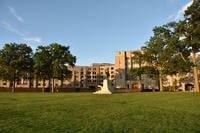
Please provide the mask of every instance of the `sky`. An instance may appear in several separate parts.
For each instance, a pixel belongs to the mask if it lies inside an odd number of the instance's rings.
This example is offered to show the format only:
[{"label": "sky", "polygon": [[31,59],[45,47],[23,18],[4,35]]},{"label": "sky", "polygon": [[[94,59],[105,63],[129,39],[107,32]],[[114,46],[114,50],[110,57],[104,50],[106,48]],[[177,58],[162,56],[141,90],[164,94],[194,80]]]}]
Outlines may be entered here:
[{"label": "sky", "polygon": [[71,53],[77,57],[77,61],[76,65],[83,65],[81,66],[89,65],[93,63],[114,63],[116,51],[127,50],[135,50],[140,49],[151,36],[153,27],[165,24],[172,21],[177,21],[183,18],[183,13],[192,2],[191,0],[0,0],[0,48],[3,48],[4,44],[13,42],[20,43],[25,43],[31,46],[34,51],[39,45],[47,45],[56,42],[63,45],[70,46]]}]

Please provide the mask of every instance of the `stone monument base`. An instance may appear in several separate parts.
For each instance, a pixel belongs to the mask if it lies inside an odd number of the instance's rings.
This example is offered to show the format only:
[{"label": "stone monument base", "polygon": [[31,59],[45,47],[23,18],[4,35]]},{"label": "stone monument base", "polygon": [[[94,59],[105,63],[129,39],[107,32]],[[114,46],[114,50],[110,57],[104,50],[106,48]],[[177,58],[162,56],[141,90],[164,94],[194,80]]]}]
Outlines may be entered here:
[{"label": "stone monument base", "polygon": [[93,93],[94,94],[112,94],[113,92],[112,84],[110,80],[104,79],[103,84],[103,86],[97,86],[101,88],[101,89]]}]

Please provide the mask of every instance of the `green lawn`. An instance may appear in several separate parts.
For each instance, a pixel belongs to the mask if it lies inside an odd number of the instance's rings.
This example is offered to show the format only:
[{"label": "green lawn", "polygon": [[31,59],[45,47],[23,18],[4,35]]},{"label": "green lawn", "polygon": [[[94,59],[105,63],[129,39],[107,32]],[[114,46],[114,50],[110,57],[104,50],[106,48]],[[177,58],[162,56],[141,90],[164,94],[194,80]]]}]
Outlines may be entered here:
[{"label": "green lawn", "polygon": [[200,132],[200,94],[188,93],[125,93],[109,95],[94,95],[90,93],[53,93],[55,94],[47,93],[4,93],[0,92],[0,132],[4,133],[9,132],[32,132],[36,133],[51,132],[76,132],[95,133],[99,132],[106,133],[119,132],[117,133],[150,132],[157,132],[161,133],[168,132],[172,133],[173,132],[181,133],[186,132]]}]

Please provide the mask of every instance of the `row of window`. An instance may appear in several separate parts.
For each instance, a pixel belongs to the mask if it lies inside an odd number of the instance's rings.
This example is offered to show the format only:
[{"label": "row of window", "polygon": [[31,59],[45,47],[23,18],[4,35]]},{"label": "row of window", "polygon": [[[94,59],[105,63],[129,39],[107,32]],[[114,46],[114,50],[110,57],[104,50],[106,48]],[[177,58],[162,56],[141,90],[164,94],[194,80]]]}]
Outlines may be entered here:
[{"label": "row of window", "polygon": [[[111,70],[114,70],[114,67],[112,67],[110,68]],[[105,69],[104,68],[101,68],[101,70],[106,70],[107,68]],[[108,68],[109,69],[109,68]]]},{"label": "row of window", "polygon": [[[85,79],[83,78],[92,79],[90,78],[96,79],[98,77],[96,76],[80,76],[80,79]],[[116,76],[114,75],[109,76],[112,78],[113,78]],[[76,79],[79,79],[79,76],[75,76]],[[105,77],[101,75],[100,78],[104,79],[103,78]]]},{"label": "row of window", "polygon": [[[91,74],[96,75],[98,73],[94,72],[90,73],[92,72],[83,73],[85,72],[80,72],[81,75],[87,74],[90,75]],[[109,72],[112,74],[114,74],[114,71]],[[99,74],[103,74],[102,75],[106,72],[102,72]],[[79,73],[77,71],[76,76],[79,76],[77,74]]]},{"label": "row of window", "polygon": [[[112,71],[109,73],[114,74],[114,71]],[[102,75],[106,72],[102,72],[99,74],[103,74]]]},{"label": "row of window", "polygon": [[[86,68],[86,72],[88,70],[89,71],[93,70],[94,71],[98,70],[95,68],[88,68],[87,70]],[[84,71],[84,69],[82,67],[80,71]]]},{"label": "row of window", "polygon": [[[92,74],[90,73],[95,74],[96,74],[96,72],[80,72],[81,76],[82,75],[87,74]],[[75,72],[75,74],[78,74],[79,72]]]},{"label": "row of window", "polygon": [[[80,74],[88,73],[86,74],[96,73],[95,70],[96,72],[96,68],[94,68],[92,69],[93,71],[92,73],[91,70],[90,72],[91,68],[88,68],[88,72],[84,72],[84,70],[82,68]],[[80,72],[78,71],[73,72],[76,74],[77,74]],[[114,67],[109,68],[112,70],[114,70]],[[104,70],[104,68],[101,68],[101,70]],[[106,70],[106,69],[105,68],[105,70]]]}]

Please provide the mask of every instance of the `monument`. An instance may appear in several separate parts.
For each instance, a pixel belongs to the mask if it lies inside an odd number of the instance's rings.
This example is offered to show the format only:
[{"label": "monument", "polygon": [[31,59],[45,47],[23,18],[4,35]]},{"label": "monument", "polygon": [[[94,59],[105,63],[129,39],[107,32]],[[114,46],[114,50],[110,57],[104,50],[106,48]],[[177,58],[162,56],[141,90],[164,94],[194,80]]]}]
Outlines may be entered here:
[{"label": "monument", "polygon": [[106,70],[106,79],[103,80],[103,86],[97,86],[100,87],[100,90],[97,91],[92,94],[112,94],[113,92],[112,82],[109,80],[108,79],[108,78],[110,75],[108,70]]}]

